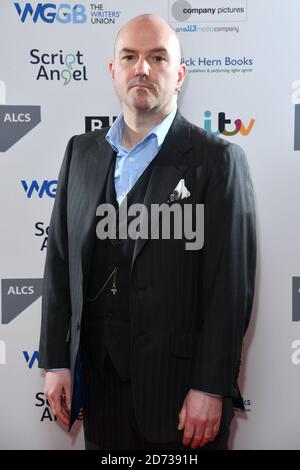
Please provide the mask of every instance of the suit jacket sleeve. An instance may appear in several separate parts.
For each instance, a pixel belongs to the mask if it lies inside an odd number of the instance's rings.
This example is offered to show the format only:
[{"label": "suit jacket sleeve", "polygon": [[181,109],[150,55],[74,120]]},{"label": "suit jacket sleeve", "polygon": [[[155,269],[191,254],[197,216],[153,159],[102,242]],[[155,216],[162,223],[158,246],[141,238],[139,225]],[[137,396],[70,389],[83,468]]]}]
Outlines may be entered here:
[{"label": "suit jacket sleeve", "polygon": [[193,367],[192,388],[229,397],[239,397],[237,383],[243,338],[249,322],[254,292],[256,255],[255,215],[253,189],[244,152],[240,147],[234,144],[228,144],[223,149],[211,171],[205,199],[204,246],[202,250],[202,266],[201,297],[203,301],[203,321],[196,345],[196,351]]},{"label": "suit jacket sleeve", "polygon": [[55,200],[50,223],[47,247],[47,252],[44,275],[42,302],[42,315],[40,339],[39,354],[39,367],[47,369],[62,368],[69,368],[70,362],[68,335],[71,316],[71,308],[69,286],[69,271],[68,248],[67,221],[67,191],[68,177],[74,137],[68,143],[63,162],[60,172]]}]

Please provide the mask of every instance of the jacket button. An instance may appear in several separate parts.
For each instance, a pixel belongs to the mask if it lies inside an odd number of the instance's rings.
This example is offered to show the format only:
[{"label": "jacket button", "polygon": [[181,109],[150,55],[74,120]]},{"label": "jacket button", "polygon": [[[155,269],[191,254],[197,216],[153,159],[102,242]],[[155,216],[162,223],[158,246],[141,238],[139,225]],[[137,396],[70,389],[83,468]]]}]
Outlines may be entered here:
[{"label": "jacket button", "polygon": [[111,319],[113,315],[111,312],[107,314],[106,313],[105,320],[107,321],[111,320]]},{"label": "jacket button", "polygon": [[81,327],[80,322],[77,322],[76,327],[77,331],[79,331]]}]

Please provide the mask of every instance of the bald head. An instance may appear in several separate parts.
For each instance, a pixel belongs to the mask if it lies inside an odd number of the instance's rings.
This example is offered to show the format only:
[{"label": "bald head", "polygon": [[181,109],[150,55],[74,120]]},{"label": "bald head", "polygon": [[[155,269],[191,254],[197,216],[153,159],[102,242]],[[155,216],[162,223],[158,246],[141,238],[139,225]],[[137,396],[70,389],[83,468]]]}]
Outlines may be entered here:
[{"label": "bald head", "polygon": [[129,33],[137,33],[137,40],[142,39],[142,35],[147,36],[151,34],[157,37],[161,36],[163,41],[168,40],[170,47],[170,52],[174,57],[178,64],[180,64],[181,58],[181,45],[178,36],[174,30],[164,19],[157,15],[149,14],[143,14],[133,18],[122,27],[117,34],[115,42],[114,53],[116,55],[124,35],[126,36]]},{"label": "bald head", "polygon": [[186,65],[181,63],[180,43],[175,32],[161,17],[150,14],[144,14],[134,18],[122,27],[117,36],[115,46],[115,55],[114,60],[110,62],[109,67],[114,86],[120,98],[124,114],[128,112],[138,115],[153,113],[155,123],[165,116],[175,107],[178,93],[186,75]]}]

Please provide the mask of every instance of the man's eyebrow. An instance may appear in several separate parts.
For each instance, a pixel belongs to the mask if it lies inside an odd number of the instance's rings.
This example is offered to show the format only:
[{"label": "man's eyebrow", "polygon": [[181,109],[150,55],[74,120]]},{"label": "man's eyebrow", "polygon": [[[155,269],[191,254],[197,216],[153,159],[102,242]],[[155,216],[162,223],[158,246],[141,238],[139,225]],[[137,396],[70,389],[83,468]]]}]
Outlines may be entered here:
[{"label": "man's eyebrow", "polygon": [[[168,52],[166,48],[162,47],[159,47],[157,48],[152,49],[148,52],[152,53],[157,52],[163,53],[167,55],[168,55]],[[120,52],[120,54],[124,53],[128,53],[131,54],[136,53],[136,51],[132,49],[126,48],[122,48]]]}]

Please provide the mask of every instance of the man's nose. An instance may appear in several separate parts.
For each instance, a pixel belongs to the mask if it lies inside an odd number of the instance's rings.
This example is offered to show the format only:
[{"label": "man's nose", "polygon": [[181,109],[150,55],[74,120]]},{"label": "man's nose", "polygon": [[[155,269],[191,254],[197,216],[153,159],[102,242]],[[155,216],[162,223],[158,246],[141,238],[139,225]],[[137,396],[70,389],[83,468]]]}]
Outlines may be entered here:
[{"label": "man's nose", "polygon": [[146,59],[140,58],[139,59],[135,65],[135,69],[134,71],[136,76],[140,75],[144,75],[148,76],[150,71],[150,67]]}]

